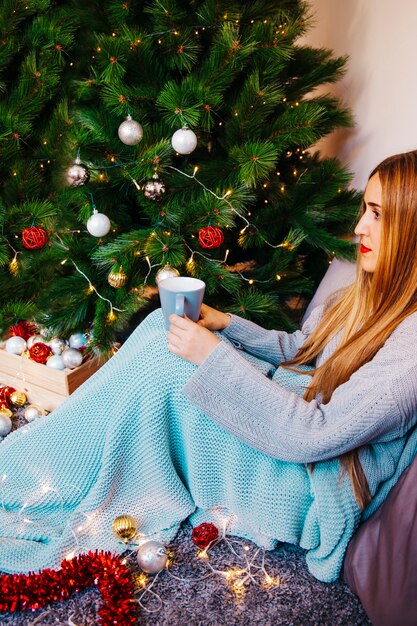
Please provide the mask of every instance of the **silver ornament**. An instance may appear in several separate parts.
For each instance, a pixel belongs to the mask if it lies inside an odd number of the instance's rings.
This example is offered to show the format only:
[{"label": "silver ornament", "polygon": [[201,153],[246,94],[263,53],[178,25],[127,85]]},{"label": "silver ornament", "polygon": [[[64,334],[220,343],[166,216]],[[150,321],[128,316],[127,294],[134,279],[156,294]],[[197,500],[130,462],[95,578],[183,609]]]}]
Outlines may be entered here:
[{"label": "silver ornament", "polygon": [[5,436],[9,434],[12,428],[12,422],[9,416],[5,414],[0,412],[0,438]]},{"label": "silver ornament", "polygon": [[44,411],[43,410],[39,405],[35,404],[30,404],[24,411],[24,418],[25,418],[27,422],[32,422],[36,419],[44,415]]},{"label": "silver ornament", "polygon": [[177,277],[181,274],[179,272],[177,269],[173,268],[168,264],[166,264],[166,265],[158,270],[156,274],[155,279],[157,285],[163,280],[168,278]]},{"label": "silver ornament", "polygon": [[186,126],[176,131],[172,137],[171,141],[173,149],[180,154],[189,154],[196,148],[197,144],[197,138],[194,132]]},{"label": "silver ornament", "polygon": [[79,349],[87,345],[87,339],[86,335],[80,332],[75,332],[77,333],[72,334],[69,339],[69,347],[72,348]]},{"label": "silver ornament", "polygon": [[67,169],[65,173],[66,180],[69,185],[75,187],[80,186],[85,184],[89,181],[90,177],[90,173],[88,169],[81,161],[79,157],[77,157],[74,162],[74,164]]},{"label": "silver ornament", "polygon": [[83,355],[77,349],[73,348],[68,348],[62,353],[61,357],[65,367],[70,369],[74,369],[82,364],[83,359]]},{"label": "silver ornament", "polygon": [[63,361],[62,356],[57,354],[53,355],[47,359],[46,364],[49,367],[53,369],[60,370],[61,370],[65,369],[65,365]]},{"label": "silver ornament", "polygon": [[67,342],[65,340],[58,337],[52,337],[48,343],[54,355],[59,355],[65,350],[67,346]]},{"label": "silver ornament", "polygon": [[162,195],[165,191],[165,186],[159,180],[155,179],[147,182],[144,186],[143,189],[145,197],[146,197],[152,200],[155,200]]},{"label": "silver ornament", "polygon": [[22,337],[18,336],[13,336],[6,340],[5,346],[8,353],[20,355],[25,351],[27,347],[27,343]]},{"label": "silver ornament", "polygon": [[143,136],[143,129],[141,125],[136,121],[132,119],[131,115],[128,115],[125,121],[121,123],[118,129],[118,135],[120,140],[126,145],[132,146],[138,144],[142,140]]},{"label": "silver ornament", "polygon": [[43,343],[47,345],[48,343],[42,335],[38,334],[29,337],[27,341],[27,349],[31,349],[35,343]]},{"label": "silver ornament", "polygon": [[166,566],[168,560],[168,556],[165,548],[162,543],[154,540],[146,542],[139,547],[137,551],[137,561],[140,568],[146,573],[155,574],[163,570]]},{"label": "silver ornament", "polygon": [[108,234],[111,227],[111,223],[108,217],[104,214],[100,213],[96,210],[94,210],[93,215],[88,219],[87,224],[87,229],[90,234],[96,237],[102,237]]}]

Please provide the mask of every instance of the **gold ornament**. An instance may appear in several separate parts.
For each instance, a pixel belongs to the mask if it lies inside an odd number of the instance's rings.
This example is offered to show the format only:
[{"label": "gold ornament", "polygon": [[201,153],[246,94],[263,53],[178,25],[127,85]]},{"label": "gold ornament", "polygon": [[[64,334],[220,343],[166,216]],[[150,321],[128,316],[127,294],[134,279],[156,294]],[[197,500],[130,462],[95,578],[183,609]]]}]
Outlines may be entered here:
[{"label": "gold ornament", "polygon": [[10,261],[9,266],[9,270],[12,276],[16,276],[18,273],[19,267],[17,259],[17,255],[15,255],[13,259]]},{"label": "gold ornament", "polygon": [[135,536],[137,531],[137,526],[136,521],[131,515],[126,514],[118,516],[114,520],[112,526],[112,530],[115,536],[122,541],[127,544]]},{"label": "gold ornament", "polygon": [[127,280],[127,276],[123,270],[121,266],[118,271],[111,271],[109,275],[108,276],[108,282],[112,287],[116,288],[120,288],[124,286]]},{"label": "gold ornament", "polygon": [[26,395],[22,392],[18,391],[14,391],[10,396],[10,400],[13,405],[17,407],[22,407],[23,405],[27,403],[27,399]]},{"label": "gold ornament", "polygon": [[0,414],[3,415],[7,416],[8,418],[12,418],[13,414],[13,413],[10,409],[5,406],[4,406],[0,408]]},{"label": "gold ornament", "polygon": [[169,278],[176,277],[180,275],[179,271],[175,268],[173,268],[167,263],[166,265],[158,270],[156,274],[155,280],[157,285],[163,280]]}]

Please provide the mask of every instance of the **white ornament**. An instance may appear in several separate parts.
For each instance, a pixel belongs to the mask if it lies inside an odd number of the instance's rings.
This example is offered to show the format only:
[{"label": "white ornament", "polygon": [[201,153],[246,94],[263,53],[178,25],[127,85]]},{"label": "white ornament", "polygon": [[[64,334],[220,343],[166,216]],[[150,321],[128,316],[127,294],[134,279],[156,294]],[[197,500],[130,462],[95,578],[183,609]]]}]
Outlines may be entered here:
[{"label": "white ornament", "polygon": [[27,339],[27,349],[31,349],[35,343],[43,343],[48,346],[48,343],[44,338],[42,335],[38,334],[37,335],[33,335]]},{"label": "white ornament", "polygon": [[162,543],[152,540],[146,542],[139,547],[137,551],[137,562],[141,569],[146,573],[155,574],[163,570],[166,566],[168,560],[168,556],[165,548]]},{"label": "white ornament", "polygon": [[87,339],[86,335],[80,332],[79,332],[72,334],[69,339],[69,344],[70,348],[74,348],[78,350],[79,349],[87,345]]},{"label": "white ornament", "polygon": [[186,126],[176,131],[172,137],[171,143],[173,148],[180,154],[189,154],[196,148],[197,144],[197,138],[194,132]]},{"label": "white ornament", "polygon": [[65,365],[63,361],[62,356],[58,354],[53,355],[47,359],[46,364],[49,367],[53,369],[60,370],[61,370],[65,369]]},{"label": "white ornament", "polygon": [[160,282],[168,278],[177,277],[181,274],[179,272],[176,268],[172,268],[169,264],[166,264],[166,265],[158,270],[155,277],[156,284],[159,285]]},{"label": "white ornament", "polygon": [[25,418],[27,422],[32,422],[36,419],[44,415],[44,411],[43,410],[40,406],[35,404],[30,404],[24,411],[24,418]]},{"label": "white ornament", "polygon": [[58,337],[52,337],[48,343],[54,355],[59,355],[65,350],[67,346],[67,342],[65,340]]},{"label": "white ornament", "polygon": [[25,351],[27,347],[27,343],[22,337],[18,336],[13,336],[6,340],[5,346],[8,353],[20,355]]},{"label": "white ornament", "polygon": [[0,413],[0,439],[4,437],[9,434],[12,428],[12,422],[9,416],[3,413]]},{"label": "white ornament", "polygon": [[138,144],[142,140],[143,136],[143,129],[141,125],[136,121],[132,119],[131,115],[128,115],[125,121],[121,123],[118,129],[118,134],[119,138],[124,144],[129,146]]},{"label": "white ornament", "polygon": [[77,349],[73,348],[68,348],[62,353],[61,357],[65,367],[70,369],[74,369],[80,365],[83,360],[83,355]]},{"label": "white ornament", "polygon": [[93,214],[87,221],[87,229],[90,234],[96,237],[102,237],[108,234],[111,227],[111,223],[108,217],[104,214],[100,213],[94,209]]},{"label": "white ornament", "polygon": [[75,187],[80,186],[85,184],[89,181],[90,175],[88,168],[82,163],[79,157],[77,157],[73,165],[68,168],[65,173],[67,183],[71,186]]}]

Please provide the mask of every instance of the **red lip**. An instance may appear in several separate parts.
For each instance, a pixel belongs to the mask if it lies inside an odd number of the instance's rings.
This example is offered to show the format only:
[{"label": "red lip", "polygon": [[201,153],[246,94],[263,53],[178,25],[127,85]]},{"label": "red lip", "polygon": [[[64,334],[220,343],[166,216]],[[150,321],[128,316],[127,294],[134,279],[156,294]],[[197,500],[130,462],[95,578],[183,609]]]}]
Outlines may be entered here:
[{"label": "red lip", "polygon": [[371,251],[372,250],[368,248],[361,243],[360,246],[360,252],[362,253],[366,253]]}]

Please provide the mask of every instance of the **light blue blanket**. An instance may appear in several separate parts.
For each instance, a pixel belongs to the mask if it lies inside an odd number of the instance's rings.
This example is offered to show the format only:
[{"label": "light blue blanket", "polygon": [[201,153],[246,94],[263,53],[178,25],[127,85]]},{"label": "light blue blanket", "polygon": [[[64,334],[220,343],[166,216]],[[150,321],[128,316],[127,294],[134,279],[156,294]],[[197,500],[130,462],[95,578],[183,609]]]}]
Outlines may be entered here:
[{"label": "light blue blanket", "polygon": [[[249,538],[270,550],[279,541],[294,543],[306,549],[307,565],[312,574],[325,582],[338,578],[346,546],[360,519],[347,477],[341,478],[337,461],[317,463],[312,475],[304,465],[282,462],[256,451],[225,432],[191,405],[182,393],[182,389],[196,367],[169,352],[160,311],[155,311],[137,328],[118,353],[53,413],[12,433],[0,445],[0,571],[23,572],[58,566],[64,557],[96,549],[122,552],[124,548],[112,534],[112,522],[118,515],[129,513],[137,519],[139,531],[146,536],[168,541],[174,537],[181,522],[190,516],[193,525],[212,520],[229,533]],[[396,457],[393,469],[386,473],[384,488],[372,504],[375,508],[412,458],[416,445],[415,437],[389,450],[390,458]],[[278,369],[274,379],[301,394],[305,377]],[[269,364],[251,359],[267,375],[271,368]]]}]

